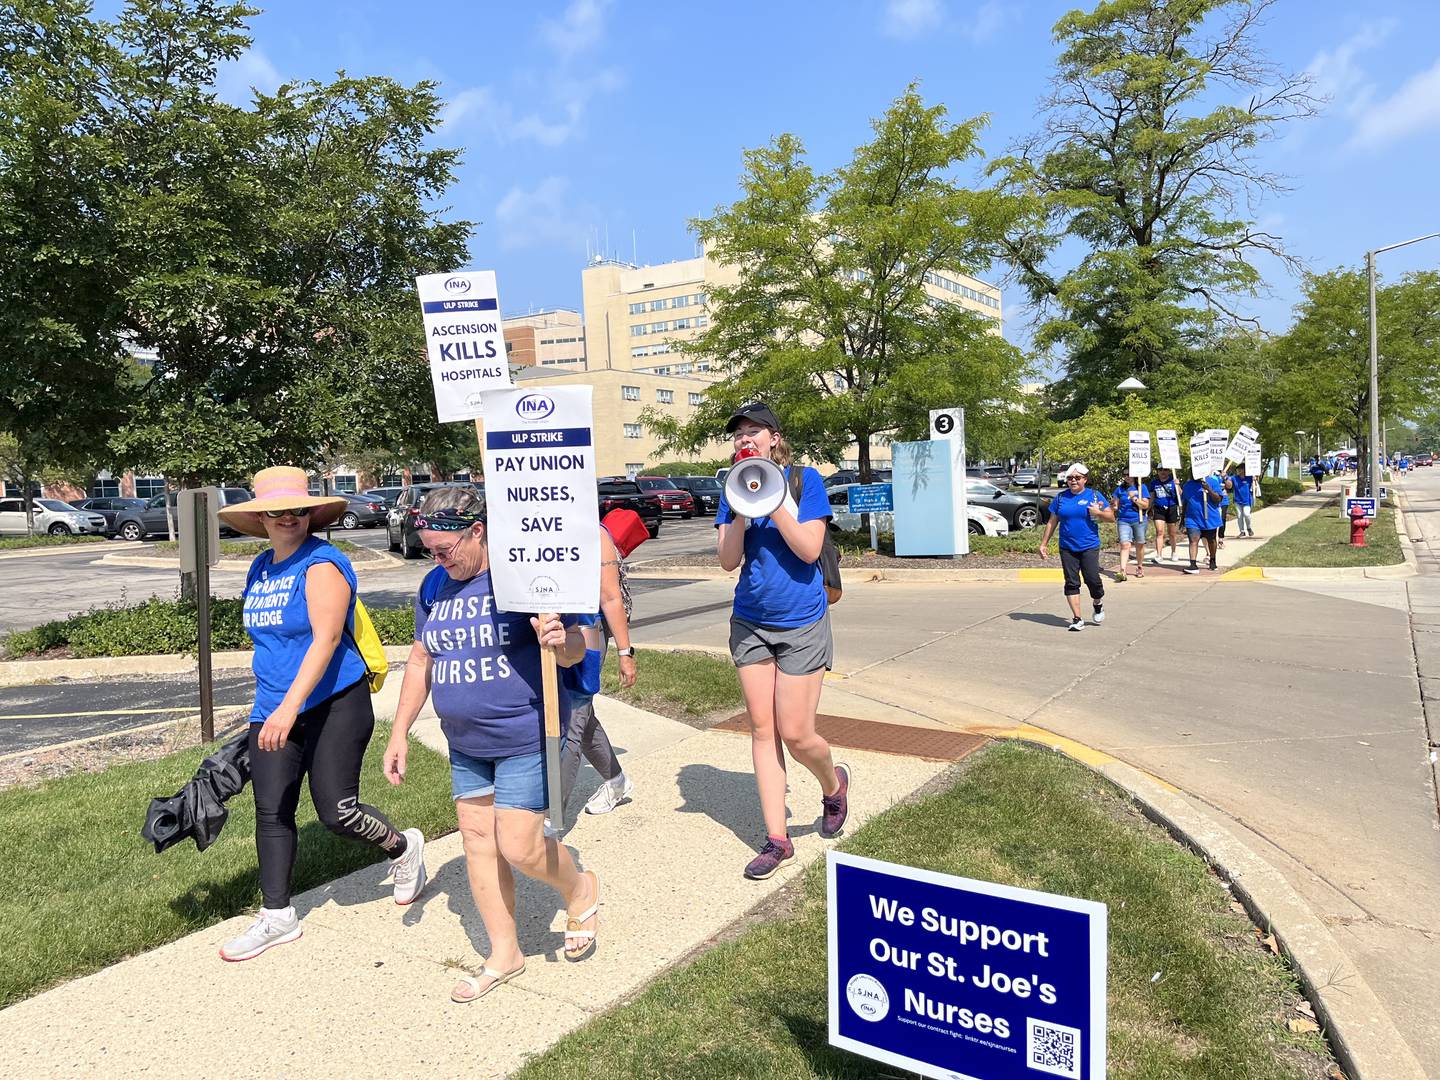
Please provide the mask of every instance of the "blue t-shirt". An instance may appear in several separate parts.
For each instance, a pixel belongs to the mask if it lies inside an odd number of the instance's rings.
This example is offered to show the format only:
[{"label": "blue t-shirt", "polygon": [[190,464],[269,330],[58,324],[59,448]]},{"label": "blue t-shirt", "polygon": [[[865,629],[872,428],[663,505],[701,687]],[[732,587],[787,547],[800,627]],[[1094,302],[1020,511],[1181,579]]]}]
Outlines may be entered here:
[{"label": "blue t-shirt", "polygon": [[1102,494],[1086,488],[1075,494],[1067,490],[1060,492],[1052,501],[1049,512],[1059,520],[1059,546],[1070,551],[1084,551],[1100,546],[1099,526],[1097,520],[1091,517],[1088,508],[1092,504],[1108,510],[1109,505]]},{"label": "blue t-shirt", "polygon": [[[1141,519],[1142,515],[1135,503],[1129,498],[1129,493],[1136,490],[1134,486],[1122,485],[1116,488],[1112,495],[1118,504],[1116,513],[1117,521],[1122,521],[1130,523],[1138,523]],[[1148,486],[1141,482],[1138,489],[1140,498],[1149,500],[1151,492]]]},{"label": "blue t-shirt", "polygon": [[[744,535],[744,558],[734,596],[734,615],[742,620],[765,627],[790,628],[810,625],[826,613],[827,601],[819,562],[807,563],[794,553],[769,516],[751,520]],[[817,470],[805,466],[802,472],[803,481],[796,519],[800,522],[830,518],[831,512],[823,481]],[[717,527],[736,520],[723,494],[714,520]],[[790,470],[788,466],[785,471],[788,484]]]},{"label": "blue t-shirt", "polygon": [[[589,648],[588,643],[585,656],[581,663],[560,669],[561,681],[573,704],[581,704],[599,692],[601,671],[604,657],[603,651]],[[595,627],[603,624],[603,615],[586,613],[573,616],[575,625],[583,627]]]},{"label": "blue t-shirt", "polygon": [[1184,484],[1182,495],[1184,504],[1184,524],[1187,529],[1209,529],[1218,528],[1221,522],[1220,508],[1209,501],[1205,492],[1215,490],[1206,481],[1191,479]]},{"label": "blue t-shirt", "polygon": [[[543,748],[543,695],[539,644],[527,612],[502,612],[495,603],[489,570],[463,581],[451,578],[444,567],[435,567],[421,584],[415,603],[416,636],[432,659],[432,702],[450,747],[473,757],[488,760],[540,752]],[[561,731],[568,725],[569,696],[559,694]],[[566,625],[574,625],[574,616],[563,616]]]},{"label": "blue t-shirt", "polygon": [[1232,476],[1234,503],[1238,506],[1252,506],[1254,501],[1253,490],[1253,478],[1246,476]]},{"label": "blue t-shirt", "polygon": [[[306,596],[306,573],[311,566],[325,562],[337,566],[350,588],[351,597],[345,625],[352,628],[357,579],[349,559],[329,542],[311,535],[290,557],[276,564],[272,548],[261,553],[251,564],[243,597],[243,625],[255,643],[252,667],[256,682],[256,696],[249,723],[263,723],[281,703],[295,679],[313,639]],[[368,673],[351,633],[342,634],[324,674],[303,704],[301,712],[350,687]]]},{"label": "blue t-shirt", "polygon": [[1153,506],[1158,509],[1166,509],[1176,504],[1179,496],[1173,475],[1170,479],[1162,481],[1157,480],[1152,492]]}]

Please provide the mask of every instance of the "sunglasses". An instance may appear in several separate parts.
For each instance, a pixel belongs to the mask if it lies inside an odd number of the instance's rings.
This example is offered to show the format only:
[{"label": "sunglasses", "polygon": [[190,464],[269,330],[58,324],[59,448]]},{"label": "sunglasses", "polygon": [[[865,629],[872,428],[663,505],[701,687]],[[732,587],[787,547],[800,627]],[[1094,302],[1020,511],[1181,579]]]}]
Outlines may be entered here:
[{"label": "sunglasses", "polygon": [[263,512],[267,517],[274,519],[278,519],[288,515],[301,519],[307,518],[310,516],[312,508],[308,507],[303,507],[299,508],[288,508],[276,510],[267,510]]}]

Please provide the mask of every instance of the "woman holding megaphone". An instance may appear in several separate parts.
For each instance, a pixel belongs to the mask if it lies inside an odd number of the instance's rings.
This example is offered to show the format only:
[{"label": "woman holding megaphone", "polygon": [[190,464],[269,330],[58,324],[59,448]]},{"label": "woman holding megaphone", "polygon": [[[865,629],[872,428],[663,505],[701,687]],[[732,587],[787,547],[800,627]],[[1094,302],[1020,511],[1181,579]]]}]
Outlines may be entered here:
[{"label": "woman holding megaphone", "polygon": [[731,623],[730,648],[738,672],[752,731],[752,755],[767,838],[759,854],[744,868],[746,878],[768,879],[795,851],[787,831],[785,749],[815,776],[822,790],[821,836],[838,835],[848,816],[849,767],[833,763],[829,745],[816,731],[816,714],[824,672],[832,666],[833,647],[826,594],[819,562],[831,509],[818,471],[802,467],[799,482],[791,482],[791,452],[770,407],[757,402],[743,406],[730,418],[725,431],[733,436],[736,455],[715,520],[719,561],[726,571],[740,568]]}]

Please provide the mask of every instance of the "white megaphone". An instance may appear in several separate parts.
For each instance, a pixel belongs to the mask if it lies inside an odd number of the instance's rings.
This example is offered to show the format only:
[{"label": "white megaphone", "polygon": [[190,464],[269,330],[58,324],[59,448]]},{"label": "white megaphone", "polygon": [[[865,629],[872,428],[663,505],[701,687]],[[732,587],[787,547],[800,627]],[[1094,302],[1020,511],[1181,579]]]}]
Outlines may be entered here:
[{"label": "white megaphone", "polygon": [[755,449],[745,448],[737,452],[725,481],[726,500],[734,513],[748,519],[767,517],[783,504],[787,504],[793,515],[796,510],[783,470],[767,457],[762,457]]}]

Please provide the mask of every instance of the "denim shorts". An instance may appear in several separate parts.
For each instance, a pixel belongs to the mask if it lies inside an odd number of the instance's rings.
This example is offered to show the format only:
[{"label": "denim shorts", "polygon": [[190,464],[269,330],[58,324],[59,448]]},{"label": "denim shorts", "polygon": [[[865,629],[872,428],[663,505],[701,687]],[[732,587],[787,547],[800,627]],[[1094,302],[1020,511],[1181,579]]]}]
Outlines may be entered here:
[{"label": "denim shorts", "polygon": [[542,812],[547,809],[548,799],[543,752],[492,759],[476,758],[452,748],[450,752],[452,779],[452,795],[455,800],[494,795],[496,807],[520,809]]},{"label": "denim shorts", "polygon": [[1119,540],[1122,543],[1134,542],[1144,544],[1148,526],[1146,521],[1135,522],[1117,521]]}]

